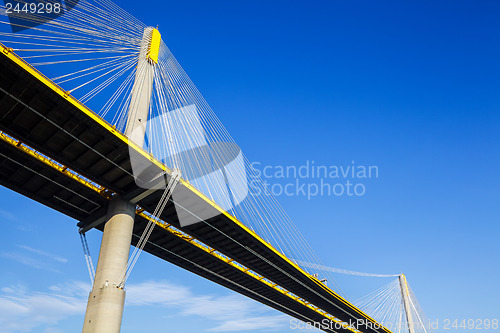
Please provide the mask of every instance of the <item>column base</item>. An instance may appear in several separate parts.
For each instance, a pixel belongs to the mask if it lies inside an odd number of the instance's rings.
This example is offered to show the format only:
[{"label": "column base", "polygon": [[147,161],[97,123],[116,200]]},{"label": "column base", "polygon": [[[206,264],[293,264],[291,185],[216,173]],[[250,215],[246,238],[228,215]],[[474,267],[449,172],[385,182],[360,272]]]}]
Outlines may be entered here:
[{"label": "column base", "polygon": [[113,285],[106,285],[101,288],[93,291],[89,295],[87,309],[82,333],[119,333],[120,330],[126,291]]}]

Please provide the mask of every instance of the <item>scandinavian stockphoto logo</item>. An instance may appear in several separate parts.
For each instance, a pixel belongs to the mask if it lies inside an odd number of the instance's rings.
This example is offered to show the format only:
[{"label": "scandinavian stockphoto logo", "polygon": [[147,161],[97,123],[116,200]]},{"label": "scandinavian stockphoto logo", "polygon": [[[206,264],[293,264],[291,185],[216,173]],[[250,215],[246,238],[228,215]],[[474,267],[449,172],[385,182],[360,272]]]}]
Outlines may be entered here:
[{"label": "scandinavian stockphoto logo", "polygon": [[[239,205],[248,196],[248,184],[244,158],[240,149],[236,144],[225,142],[208,142],[207,137],[195,104],[166,112],[147,121],[147,126],[134,128],[131,137],[145,133],[145,148],[149,149],[155,157],[169,167],[177,167],[181,169],[183,179],[188,179],[190,184],[217,203],[223,210],[227,211]],[[139,187],[153,191],[166,188],[171,179],[170,174],[158,175],[158,168],[150,161],[146,159],[135,150],[129,147],[132,168],[136,183]],[[172,197],[181,226],[191,225],[214,217],[220,214],[219,210],[208,208],[204,205],[193,204],[188,207],[183,206],[185,192],[177,188],[172,192]]]},{"label": "scandinavian stockphoto logo", "polygon": [[4,4],[4,13],[8,16],[12,32],[18,32],[29,29],[56,19],[74,8],[78,4],[79,0],[68,0],[64,1],[60,0],[3,0]]}]

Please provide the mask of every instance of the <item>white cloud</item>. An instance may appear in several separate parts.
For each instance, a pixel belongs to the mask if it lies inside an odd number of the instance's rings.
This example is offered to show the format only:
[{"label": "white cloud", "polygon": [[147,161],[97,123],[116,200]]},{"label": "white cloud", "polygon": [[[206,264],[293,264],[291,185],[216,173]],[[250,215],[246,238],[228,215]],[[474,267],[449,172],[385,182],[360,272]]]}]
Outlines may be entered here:
[{"label": "white cloud", "polygon": [[23,251],[16,251],[4,252],[0,253],[0,256],[17,262],[34,268],[40,269],[44,269],[55,272],[59,272],[56,267],[59,264],[66,264],[69,260],[59,255],[50,253],[24,245],[18,245],[17,247]]},{"label": "white cloud", "polygon": [[209,331],[216,332],[237,332],[242,331],[271,330],[275,330],[282,329],[288,325],[290,318],[285,315],[278,315],[274,316],[264,316],[245,318],[241,318],[233,320],[228,320],[223,322],[219,325],[213,328],[209,329]]},{"label": "white cloud", "polygon": [[[243,296],[235,294],[221,296],[196,294],[189,288],[166,281],[158,282],[152,281],[127,286],[127,293],[126,304],[127,308],[138,307],[144,308],[161,306],[169,309],[167,315],[192,317],[194,316],[206,319],[207,325],[207,331],[214,332],[259,331],[269,331],[287,327],[289,323],[289,316],[270,314],[268,308]],[[83,319],[90,285],[84,282],[76,281],[50,286],[47,292],[30,291],[25,286],[19,285],[7,286],[0,288],[0,325],[2,332],[59,332],[57,324],[62,320],[74,316],[83,323]]]},{"label": "white cloud", "polygon": [[2,252],[0,255],[1,257],[12,260],[16,262],[33,268],[40,269],[47,269],[51,271],[55,271],[54,269],[50,267],[42,260],[37,259],[22,253],[18,252]]},{"label": "white cloud", "polygon": [[[5,227],[6,226],[15,228],[15,229],[23,232],[27,232],[27,233],[35,231],[37,229],[35,225],[28,221],[23,220],[19,218],[19,215],[15,212],[10,212],[3,209],[0,209],[0,223],[4,223],[5,223]],[[16,222],[14,223],[6,223],[4,222]]]},{"label": "white cloud", "polygon": [[[6,211],[2,209],[0,209],[0,218],[12,221],[16,220],[15,219],[15,215],[13,213]],[[1,16],[1,12],[0,14]]]},{"label": "white cloud", "polygon": [[17,285],[15,285],[7,287],[4,287],[0,290],[3,292],[7,294],[24,294],[27,292],[27,288],[19,284]]},{"label": "white cloud", "polygon": [[191,316],[198,316],[215,322],[216,327],[208,328],[208,331],[218,332],[241,331],[268,331],[287,327],[289,324],[289,317],[285,315],[266,315],[268,308],[241,295],[233,294],[228,296],[196,295],[188,288],[167,282],[157,282],[151,281],[127,287],[127,306],[139,306],[152,305],[176,308],[180,315]]},{"label": "white cloud", "polygon": [[173,284],[166,282],[156,282],[153,281],[149,282],[126,286],[127,297],[126,298],[126,305],[139,306],[158,304],[169,304],[176,305],[184,299],[190,296],[191,294],[190,290],[186,287]]},{"label": "white cloud", "polygon": [[18,286],[2,287],[0,297],[0,327],[2,327],[2,332],[29,332],[36,328],[48,326],[47,332],[55,331],[50,326],[57,324],[59,321],[73,315],[81,315],[85,310],[86,300],[80,296],[71,296],[71,291],[58,294],[51,293],[29,292],[25,287],[17,285]]},{"label": "white cloud", "polygon": [[39,255],[50,259],[61,263],[67,263],[68,261],[68,259],[58,255],[50,253],[37,249],[28,246],[22,245],[17,246],[20,248]]},{"label": "white cloud", "polygon": [[74,282],[69,282],[52,286],[49,287],[49,290],[62,296],[67,297],[83,298],[86,300],[88,296],[91,289],[90,283],[79,281],[72,281]]}]

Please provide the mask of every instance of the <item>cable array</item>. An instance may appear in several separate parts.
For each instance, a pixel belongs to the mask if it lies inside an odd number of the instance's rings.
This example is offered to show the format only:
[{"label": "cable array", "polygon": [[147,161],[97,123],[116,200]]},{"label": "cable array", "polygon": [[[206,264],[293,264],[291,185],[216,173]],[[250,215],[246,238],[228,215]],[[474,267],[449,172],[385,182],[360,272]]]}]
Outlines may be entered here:
[{"label": "cable array", "polygon": [[85,233],[79,233],[86,262],[91,282],[92,286],[94,282],[95,272],[95,271],[91,257],[89,248]]},{"label": "cable array", "polygon": [[[398,278],[354,302],[354,305],[362,310],[394,333],[405,333],[409,332],[409,324],[406,316],[405,309],[400,282]],[[408,286],[409,294],[409,306],[413,320],[413,333],[429,333],[429,323],[414,294]]]},{"label": "cable array", "polygon": [[[288,257],[300,258],[304,261],[320,264],[320,260],[273,195],[272,195],[219,119],[203,98],[163,41],[162,40],[158,66],[155,70],[155,77],[152,101],[147,130],[146,148],[155,156],[161,158],[167,165],[181,170],[184,178],[210,198],[237,218]],[[328,273],[316,271],[324,275],[335,285],[334,277]],[[307,271],[316,272],[309,267],[301,266]],[[337,291],[341,291],[340,287],[336,286]]]},{"label": "cable array", "polygon": [[[11,11],[8,15],[4,5],[0,5],[0,41],[7,46],[12,48],[16,53],[59,85],[110,122],[114,119],[106,117],[115,104],[127,98],[131,88],[131,81],[136,64],[143,32],[145,25],[110,0],[65,0],[62,10],[63,15],[49,21],[43,18],[47,14]],[[61,3],[53,0],[43,0],[38,3],[50,4]],[[20,0],[21,5],[31,3]]]},{"label": "cable array", "polygon": [[400,275],[398,274],[380,274],[366,273],[349,270],[341,269],[338,268],[319,265],[295,259],[290,259],[293,261],[297,264],[302,266],[303,267],[307,267],[322,271],[332,272],[337,273],[351,275],[359,276],[374,277],[395,277]]},{"label": "cable array", "polygon": [[118,286],[123,288],[134,267],[152,232],[161,215],[169,200],[176,185],[180,178],[180,173],[175,169],[169,182],[151,217],[138,242],[122,274],[121,280]]}]

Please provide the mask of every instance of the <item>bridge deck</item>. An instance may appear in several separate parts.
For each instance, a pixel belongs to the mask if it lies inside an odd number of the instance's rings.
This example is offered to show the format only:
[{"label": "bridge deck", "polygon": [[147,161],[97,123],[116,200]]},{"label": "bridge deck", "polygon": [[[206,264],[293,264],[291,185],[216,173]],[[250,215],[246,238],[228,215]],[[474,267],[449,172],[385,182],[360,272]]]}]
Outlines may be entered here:
[{"label": "bridge deck", "polygon": [[[158,174],[169,169],[140,148],[129,142],[123,135],[21,59],[0,44],[0,131],[0,183],[5,186],[76,219],[85,227],[104,220],[107,204],[112,195],[119,195],[135,203],[147,212],[153,212],[163,191],[156,191],[142,198],[145,190],[137,186],[132,170],[129,151],[130,144],[136,157],[150,162],[150,174]],[[175,189],[175,202],[185,207],[185,215],[201,209],[212,212],[212,218],[191,226],[181,227],[174,203],[170,201],[161,216],[162,223],[154,231],[145,248],[150,253],[304,321],[317,321],[335,318],[348,323],[362,320],[372,326],[359,329],[364,332],[391,332],[385,328],[377,326],[375,321],[316,279],[305,272],[236,219],[198,191],[185,180],[181,180]],[[140,212],[137,217],[134,230],[133,245],[147,224],[147,214]],[[332,332],[351,332],[353,328],[342,327],[324,330]],[[96,223],[95,227],[101,230],[104,225]]]}]

